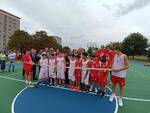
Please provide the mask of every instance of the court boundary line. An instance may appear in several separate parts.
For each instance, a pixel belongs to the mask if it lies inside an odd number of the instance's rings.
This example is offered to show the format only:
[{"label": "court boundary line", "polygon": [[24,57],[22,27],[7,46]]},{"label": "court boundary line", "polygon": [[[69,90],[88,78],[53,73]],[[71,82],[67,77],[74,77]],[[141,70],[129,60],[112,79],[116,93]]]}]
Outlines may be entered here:
[{"label": "court boundary line", "polygon": [[[137,98],[123,97],[123,99],[128,100],[141,101],[146,102],[150,102],[150,99],[145,99]],[[25,83],[25,81],[23,80],[13,78],[9,77],[0,76],[0,78],[6,79],[19,82]],[[32,82],[35,84],[37,82]],[[119,98],[119,96],[115,96],[118,98]],[[63,88],[61,87],[56,87],[59,88]],[[50,86],[53,87],[55,86]],[[108,96],[110,96],[109,94]],[[107,87],[108,87],[108,86],[107,85]],[[91,92],[91,94],[92,94],[92,93]]]},{"label": "court boundary line", "polygon": [[23,80],[13,78],[5,76],[0,76],[0,78],[6,79],[19,82],[24,82],[22,83],[26,82]]},{"label": "court boundary line", "polygon": [[28,88],[27,87],[23,88],[14,98],[11,106],[11,113],[15,113],[14,108],[15,102],[19,95],[26,89]]},{"label": "court boundary line", "polygon": [[[118,111],[118,106],[119,108],[118,103],[117,96],[115,96],[116,106],[115,113],[119,112]],[[111,88],[109,86],[105,86],[111,91],[112,92]],[[108,96],[107,94],[106,96]],[[109,97],[110,97],[110,96],[109,95]]]},{"label": "court boundary line", "polygon": [[[145,99],[137,98],[123,97],[123,99],[128,100],[141,101],[146,102],[150,102],[150,99]],[[23,80],[13,78],[9,77],[0,76],[0,78],[6,79],[19,82],[25,83],[25,81]],[[32,82],[35,84],[37,82]],[[119,96],[115,96],[118,98],[119,98]],[[63,88],[61,87],[56,87],[59,88]],[[55,86],[50,86],[53,87]],[[109,94],[108,96],[110,96]],[[108,87],[108,86],[107,85],[107,87]],[[91,92],[91,94],[92,94],[92,93]]]}]

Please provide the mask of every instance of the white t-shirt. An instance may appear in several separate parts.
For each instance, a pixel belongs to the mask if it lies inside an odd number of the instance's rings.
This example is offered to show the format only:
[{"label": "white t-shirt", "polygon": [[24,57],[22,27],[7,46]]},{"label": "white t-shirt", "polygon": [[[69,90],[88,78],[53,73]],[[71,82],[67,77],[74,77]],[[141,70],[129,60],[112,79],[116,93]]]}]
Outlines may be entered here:
[{"label": "white t-shirt", "polygon": [[56,64],[55,66],[56,62],[55,59],[49,59],[49,73],[54,73],[54,71]]},{"label": "white t-shirt", "polygon": [[14,51],[13,53],[9,53],[8,55],[8,59],[11,60],[15,60],[16,58],[16,53]]},{"label": "white t-shirt", "polygon": [[68,70],[69,76],[74,76],[75,66],[75,64],[76,60],[70,60],[69,71]]},{"label": "white t-shirt", "polygon": [[43,59],[40,59],[39,63],[42,69],[47,69],[48,67],[48,59],[47,58],[45,59],[41,58]]},{"label": "white t-shirt", "polygon": [[64,61],[64,57],[60,58],[57,58],[57,72],[64,72],[64,64],[65,66]]},{"label": "white t-shirt", "polygon": [[[114,59],[113,68],[115,69],[119,69],[124,67],[125,65],[125,54],[121,54],[120,56],[116,55],[115,55]],[[125,78],[126,76],[126,70],[123,70],[118,72],[112,71],[112,75],[122,78]]]}]

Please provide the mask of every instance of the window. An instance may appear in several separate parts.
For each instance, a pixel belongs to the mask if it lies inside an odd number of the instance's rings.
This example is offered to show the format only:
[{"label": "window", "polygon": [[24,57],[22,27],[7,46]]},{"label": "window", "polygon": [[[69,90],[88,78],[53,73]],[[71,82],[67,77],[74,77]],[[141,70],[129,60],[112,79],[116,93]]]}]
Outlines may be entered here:
[{"label": "window", "polygon": [[6,39],[3,39],[3,42],[6,42]]},{"label": "window", "polygon": [[7,29],[10,31],[11,31],[11,28]]}]

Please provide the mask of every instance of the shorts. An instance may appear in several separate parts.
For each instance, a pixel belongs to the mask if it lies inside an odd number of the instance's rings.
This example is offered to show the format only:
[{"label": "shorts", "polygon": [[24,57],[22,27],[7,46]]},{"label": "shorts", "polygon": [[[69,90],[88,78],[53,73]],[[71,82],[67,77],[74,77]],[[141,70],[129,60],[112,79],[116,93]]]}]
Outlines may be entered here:
[{"label": "shorts", "polygon": [[61,72],[57,72],[57,78],[59,79],[63,79],[64,81],[65,77],[65,73],[63,71]]},{"label": "shorts", "polygon": [[73,75],[71,76],[70,74],[69,79],[69,80],[74,81],[75,81],[75,77]]},{"label": "shorts", "polygon": [[82,79],[81,82],[82,83],[86,84],[84,85],[89,85],[89,79],[87,77],[86,79]]},{"label": "shorts", "polygon": [[32,75],[32,68],[26,68],[25,70],[24,68],[25,74],[25,75],[30,76]]},{"label": "shorts", "polygon": [[85,85],[89,85],[89,72],[86,77],[87,78],[82,77],[81,83],[84,83]]},{"label": "shorts", "polygon": [[107,84],[107,75],[103,74],[100,75],[100,81],[99,79],[100,85],[101,87],[105,88]]},{"label": "shorts", "polygon": [[75,78],[76,82],[81,82],[81,74],[75,74]]},{"label": "shorts", "polygon": [[39,79],[43,79],[48,78],[48,70],[46,69],[42,69],[41,67],[39,75]]},{"label": "shorts", "polygon": [[49,73],[49,77],[56,78],[56,73]]},{"label": "shorts", "polygon": [[111,80],[114,85],[119,84],[121,86],[119,87],[124,87],[125,85],[125,78],[123,78],[112,75],[111,78]]},{"label": "shorts", "polygon": [[92,82],[99,83],[99,79],[97,74],[97,76],[93,75],[94,76],[90,76],[90,81]]}]

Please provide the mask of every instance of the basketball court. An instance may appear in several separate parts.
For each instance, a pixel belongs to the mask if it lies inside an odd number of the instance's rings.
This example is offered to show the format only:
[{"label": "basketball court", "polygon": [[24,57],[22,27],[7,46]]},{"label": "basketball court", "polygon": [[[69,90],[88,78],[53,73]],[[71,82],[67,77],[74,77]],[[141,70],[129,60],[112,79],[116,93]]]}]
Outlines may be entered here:
[{"label": "basketball court", "polygon": [[107,91],[107,95],[104,97],[102,97],[93,93],[86,93],[78,91],[74,91],[66,88],[54,86],[45,86],[41,84],[40,86],[32,88],[26,88],[24,84],[25,84],[23,79],[22,81],[22,69],[21,64],[17,64],[17,68],[15,72],[10,72],[12,73],[6,72],[0,72],[0,87],[1,91],[0,96],[0,113],[68,113],[98,113],[102,112],[109,113],[129,113],[133,112],[138,113],[150,113],[150,108],[149,110],[150,104],[150,89],[149,85],[150,81],[150,67],[144,67],[143,62],[137,61],[130,61],[130,68],[129,68],[126,82],[126,86],[124,94],[124,106],[122,107],[118,107],[117,100],[116,98],[111,104],[109,101],[109,97],[111,93],[110,87],[112,86],[108,84]]}]

